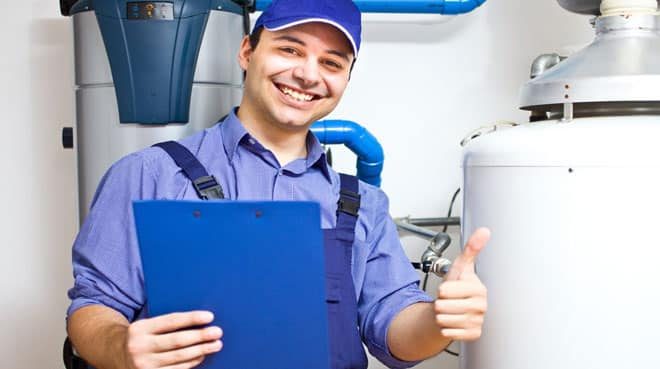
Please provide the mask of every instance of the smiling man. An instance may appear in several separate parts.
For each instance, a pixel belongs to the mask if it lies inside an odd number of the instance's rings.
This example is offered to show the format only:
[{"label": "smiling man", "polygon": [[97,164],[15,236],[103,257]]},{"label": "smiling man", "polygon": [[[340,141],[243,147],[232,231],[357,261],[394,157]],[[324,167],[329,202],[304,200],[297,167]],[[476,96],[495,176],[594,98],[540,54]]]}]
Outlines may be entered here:
[{"label": "smiling man", "polygon": [[[388,213],[388,201],[383,192],[352,177],[338,174],[329,167],[320,143],[309,131],[310,125],[335,109],[346,88],[360,47],[361,15],[350,0],[275,0],[257,21],[253,34],[243,40],[237,60],[246,73],[245,90],[241,104],[222,123],[179,142],[216,178],[227,199],[315,201],[321,205],[326,265],[340,296],[329,311],[329,337],[332,368],[366,368],[367,361],[363,346],[390,368],[405,368],[440,352],[453,340],[471,340],[479,338],[486,308],[486,290],[474,272],[474,260],[489,238],[487,230],[479,230],[472,236],[433,299],[418,288],[419,279],[402,250],[396,228]],[[81,357],[98,369],[189,368],[199,365],[205,356],[222,350],[222,327],[198,328],[213,321],[211,312],[199,311],[147,317],[142,272],[131,209],[133,200],[154,199],[197,199],[200,194],[178,162],[176,156],[158,146],[129,155],[113,165],[102,180],[89,213],[76,240],[73,253],[75,284],[68,294],[72,300],[68,313],[68,333]]]}]

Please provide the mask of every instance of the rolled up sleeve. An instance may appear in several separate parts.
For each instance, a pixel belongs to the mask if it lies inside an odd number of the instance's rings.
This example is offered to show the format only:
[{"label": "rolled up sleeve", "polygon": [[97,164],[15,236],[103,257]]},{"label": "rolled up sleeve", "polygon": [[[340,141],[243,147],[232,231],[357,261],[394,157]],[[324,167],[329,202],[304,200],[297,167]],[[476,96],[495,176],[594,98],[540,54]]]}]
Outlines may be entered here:
[{"label": "rolled up sleeve", "polygon": [[387,344],[387,336],[390,325],[397,314],[407,307],[416,303],[433,301],[434,300],[419,288],[419,274],[414,270],[401,245],[396,227],[388,212],[388,200],[384,193],[379,190],[371,193],[367,192],[365,198],[365,203],[371,205],[366,208],[364,225],[366,236],[365,244],[357,247],[369,251],[366,255],[365,270],[359,273],[363,278],[358,300],[359,323],[362,337],[370,353],[389,368],[408,368],[420,363],[399,360],[392,355]]},{"label": "rolled up sleeve", "polygon": [[155,181],[145,160],[135,153],[117,162],[104,176],[98,188],[90,210],[73,245],[72,258],[73,263],[74,285],[68,292],[71,303],[67,312],[67,317],[82,307],[89,305],[104,305],[121,313],[130,321],[134,320],[144,305],[145,299],[142,270],[132,212],[132,200],[151,198],[155,196]]}]

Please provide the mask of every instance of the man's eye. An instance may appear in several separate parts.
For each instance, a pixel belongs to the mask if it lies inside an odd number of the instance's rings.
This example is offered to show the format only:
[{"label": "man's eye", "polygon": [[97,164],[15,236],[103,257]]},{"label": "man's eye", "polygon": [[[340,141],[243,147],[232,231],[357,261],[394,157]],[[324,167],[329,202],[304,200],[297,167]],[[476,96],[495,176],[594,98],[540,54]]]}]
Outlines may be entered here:
[{"label": "man's eye", "polygon": [[326,65],[334,69],[342,69],[343,67],[342,65],[336,62],[330,60],[325,62]]},{"label": "man's eye", "polygon": [[286,53],[294,55],[299,55],[299,53],[296,49],[288,47],[282,47],[284,48],[280,48],[280,50]]}]

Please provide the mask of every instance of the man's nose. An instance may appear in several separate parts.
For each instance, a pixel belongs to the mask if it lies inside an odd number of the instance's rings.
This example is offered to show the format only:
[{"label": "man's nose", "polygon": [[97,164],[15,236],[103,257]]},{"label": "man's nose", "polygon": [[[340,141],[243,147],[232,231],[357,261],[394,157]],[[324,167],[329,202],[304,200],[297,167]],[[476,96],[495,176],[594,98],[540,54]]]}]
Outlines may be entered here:
[{"label": "man's nose", "polygon": [[306,88],[313,87],[319,83],[320,79],[320,73],[318,65],[316,61],[311,59],[305,59],[305,62],[295,67],[293,71],[293,77],[299,81]]}]

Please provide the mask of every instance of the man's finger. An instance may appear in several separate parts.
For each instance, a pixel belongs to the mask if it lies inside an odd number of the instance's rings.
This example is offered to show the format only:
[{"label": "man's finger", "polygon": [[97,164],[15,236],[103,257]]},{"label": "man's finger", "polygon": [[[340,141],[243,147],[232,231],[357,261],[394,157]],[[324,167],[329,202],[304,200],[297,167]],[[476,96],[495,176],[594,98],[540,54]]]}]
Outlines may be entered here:
[{"label": "man's finger", "polygon": [[193,360],[183,363],[175,364],[173,365],[160,368],[161,369],[188,369],[193,368],[198,366],[204,361],[205,357],[200,357]]},{"label": "man's finger", "polygon": [[487,309],[487,300],[484,298],[471,298],[469,299],[436,300],[434,308],[436,314],[464,314],[468,313],[473,314],[484,314]]},{"label": "man's finger", "polygon": [[173,313],[152,318],[141,321],[141,327],[150,333],[157,334],[168,333],[187,328],[205,325],[211,323],[215,317],[210,311],[191,311],[193,312],[177,313]]},{"label": "man's finger", "polygon": [[454,340],[461,341],[472,341],[480,338],[482,332],[480,328],[466,329],[444,328],[446,329],[441,329],[441,334],[447,338]]},{"label": "man's finger", "polygon": [[180,331],[166,334],[158,335],[154,337],[152,349],[153,352],[165,352],[190,346],[204,342],[208,342],[220,339],[222,336],[222,330],[218,327],[213,326],[201,329],[196,329]]},{"label": "man's finger", "polygon": [[487,296],[487,289],[477,278],[473,281],[467,281],[463,280],[459,281],[444,281],[438,288],[438,298],[443,299],[462,299],[477,296]]},{"label": "man's finger", "polygon": [[484,321],[484,315],[457,314],[440,314],[436,315],[436,323],[444,328],[461,328],[459,329],[477,328],[482,326]]},{"label": "man's finger", "polygon": [[172,351],[155,354],[156,362],[159,368],[160,367],[193,361],[200,357],[215,353],[222,349],[222,342],[218,340],[210,342],[204,343],[176,350]]},{"label": "man's finger", "polygon": [[469,238],[463,249],[462,253],[457,257],[445,279],[450,281],[459,279],[459,278],[464,271],[470,272],[474,272],[474,261],[489,240],[490,238],[490,231],[486,228],[478,228]]}]

